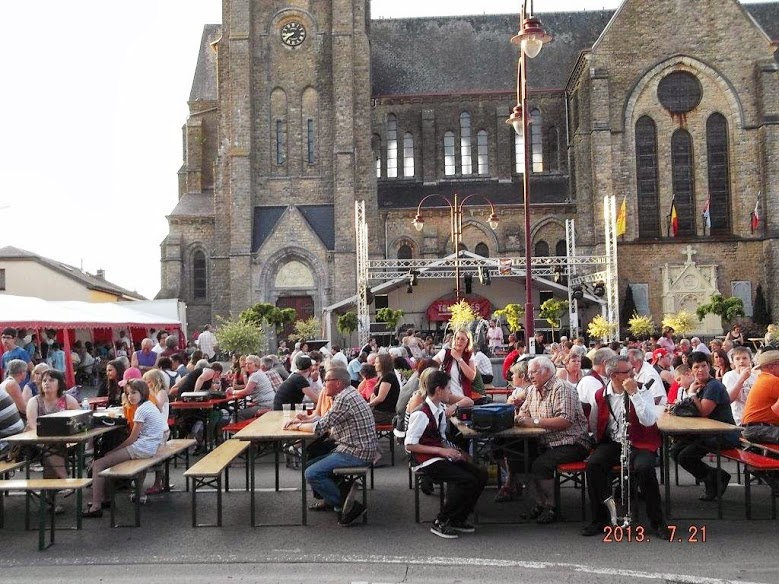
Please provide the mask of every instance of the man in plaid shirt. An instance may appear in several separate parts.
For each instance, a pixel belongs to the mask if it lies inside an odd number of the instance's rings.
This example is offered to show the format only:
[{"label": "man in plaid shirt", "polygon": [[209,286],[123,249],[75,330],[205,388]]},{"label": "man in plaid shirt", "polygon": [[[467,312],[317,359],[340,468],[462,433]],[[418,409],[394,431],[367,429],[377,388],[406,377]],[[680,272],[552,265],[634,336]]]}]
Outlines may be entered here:
[{"label": "man in plaid shirt", "polygon": [[[529,513],[529,518],[534,519],[540,524],[552,523],[557,519],[553,503],[553,482],[556,465],[583,460],[589,455],[590,441],[587,424],[576,390],[555,376],[556,367],[548,357],[539,356],[532,359],[528,366],[528,374],[532,383],[528,390],[527,397],[515,419],[516,426],[541,428],[548,431],[531,444],[531,458],[530,477],[535,497],[535,505]],[[536,452],[532,451],[535,444]]]},{"label": "man in plaid shirt", "polygon": [[339,468],[371,465],[377,452],[377,441],[374,416],[367,403],[351,384],[350,374],[345,368],[334,367],[326,371],[324,378],[324,390],[328,396],[334,397],[332,408],[322,417],[299,414],[284,427],[288,429],[312,432],[319,436],[329,433],[330,438],[337,443],[336,448],[328,454],[311,460],[305,472],[306,479],[323,498],[325,503],[336,510],[341,510],[339,525],[348,526],[368,510],[361,504],[348,497],[349,505],[345,500],[333,474],[333,470]]}]

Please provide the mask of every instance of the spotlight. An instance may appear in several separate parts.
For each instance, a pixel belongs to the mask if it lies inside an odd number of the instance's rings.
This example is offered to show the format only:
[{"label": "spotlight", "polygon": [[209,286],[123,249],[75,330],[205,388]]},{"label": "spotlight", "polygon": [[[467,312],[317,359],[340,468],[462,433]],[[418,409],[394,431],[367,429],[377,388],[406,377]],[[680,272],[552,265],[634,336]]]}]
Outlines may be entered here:
[{"label": "spotlight", "polygon": [[561,266],[555,266],[554,270],[553,271],[553,279],[555,283],[558,283],[562,280],[563,276],[563,267]]},{"label": "spotlight", "polygon": [[418,275],[420,273],[416,270],[410,270],[409,273],[409,281],[410,285],[415,286],[419,285],[418,284]]},{"label": "spotlight", "polygon": [[472,292],[472,285],[473,275],[471,274],[465,274],[463,278],[464,278],[465,290],[466,294],[471,294]]},{"label": "spotlight", "polygon": [[577,285],[572,288],[572,297],[573,299],[578,301],[583,299],[584,297],[584,293],[583,288],[581,285]]},{"label": "spotlight", "polygon": [[601,298],[606,295],[605,283],[601,281],[598,281],[593,287],[593,294],[597,297]]}]

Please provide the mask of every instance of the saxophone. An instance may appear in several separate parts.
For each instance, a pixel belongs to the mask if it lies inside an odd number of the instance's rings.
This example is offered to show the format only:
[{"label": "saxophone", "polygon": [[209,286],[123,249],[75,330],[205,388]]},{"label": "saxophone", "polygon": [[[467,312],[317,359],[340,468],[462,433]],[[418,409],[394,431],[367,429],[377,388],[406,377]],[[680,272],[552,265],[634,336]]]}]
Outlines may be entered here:
[{"label": "saxophone", "polygon": [[612,495],[603,502],[609,513],[611,525],[626,528],[630,526],[632,520],[631,503],[631,492],[630,459],[631,449],[629,435],[629,429],[630,423],[628,417],[629,407],[630,403],[628,394],[625,391],[624,400],[624,410],[620,418],[620,427],[624,429],[621,436],[620,471],[619,481],[620,489],[620,508],[625,514],[619,517],[616,501]]}]

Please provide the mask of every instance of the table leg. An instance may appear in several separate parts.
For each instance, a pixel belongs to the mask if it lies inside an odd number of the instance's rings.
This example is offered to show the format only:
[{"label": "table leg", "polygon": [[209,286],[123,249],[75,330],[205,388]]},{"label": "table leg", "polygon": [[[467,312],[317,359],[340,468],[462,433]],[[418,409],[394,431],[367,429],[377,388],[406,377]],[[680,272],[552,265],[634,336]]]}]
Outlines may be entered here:
[{"label": "table leg", "polygon": [[273,443],[274,451],[275,473],[275,489],[277,493],[280,489],[280,474],[279,470],[280,458],[280,450],[282,446],[282,443],[276,441]]},{"label": "table leg", "polygon": [[256,527],[255,514],[255,467],[254,469],[255,461],[255,450],[256,446],[255,443],[251,443],[249,450],[248,448],[249,456],[248,464],[250,468],[250,518],[252,527]]},{"label": "table leg", "polygon": [[669,436],[665,434],[662,437],[662,463],[664,466],[664,473],[665,479],[664,483],[665,497],[665,519],[668,520],[671,515],[670,486],[670,475],[669,446]]},{"label": "table leg", "polygon": [[717,492],[716,490],[718,505],[718,519],[723,519],[722,492],[721,459],[721,448],[718,442],[716,452],[716,468],[717,470],[716,475],[717,479],[716,486]]},{"label": "table leg", "polygon": [[[85,442],[79,442],[77,446],[76,463],[76,478],[83,478],[85,463]],[[83,489],[76,489],[76,527],[79,531],[82,527],[83,494]]]},{"label": "table leg", "polygon": [[302,525],[307,526],[307,491],[305,473],[307,462],[307,450],[304,442],[301,448],[301,479],[302,501]]}]

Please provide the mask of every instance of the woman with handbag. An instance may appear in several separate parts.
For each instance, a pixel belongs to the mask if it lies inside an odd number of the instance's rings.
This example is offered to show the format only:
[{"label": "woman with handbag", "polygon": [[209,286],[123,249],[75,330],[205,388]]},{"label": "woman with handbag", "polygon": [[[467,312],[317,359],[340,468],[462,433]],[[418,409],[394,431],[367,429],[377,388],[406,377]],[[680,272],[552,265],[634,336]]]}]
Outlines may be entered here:
[{"label": "woman with handbag", "polygon": [[[729,473],[721,469],[718,476],[717,470],[704,463],[703,458],[709,453],[718,449],[738,446],[738,433],[733,432],[720,435],[706,435],[680,436],[672,446],[670,452],[674,460],[698,480],[704,483],[705,489],[704,493],[699,499],[703,501],[712,501],[723,494],[731,477]],[[711,366],[708,356],[698,351],[690,354],[688,361],[695,379],[688,390],[691,395],[690,400],[697,408],[699,416],[735,425],[730,404],[730,397],[724,385],[718,380],[711,376]],[[719,493],[716,485],[720,484]]]},{"label": "woman with handbag", "polygon": [[[472,383],[476,376],[476,367],[472,351],[473,341],[471,333],[467,328],[461,327],[456,331],[452,340],[452,348],[445,348],[440,350],[434,359],[451,378],[450,385],[450,398],[447,410],[447,416],[452,415],[456,406],[469,407],[473,405],[473,399],[481,399],[480,395],[473,395],[472,388]],[[465,403],[466,398],[470,403]]]}]

